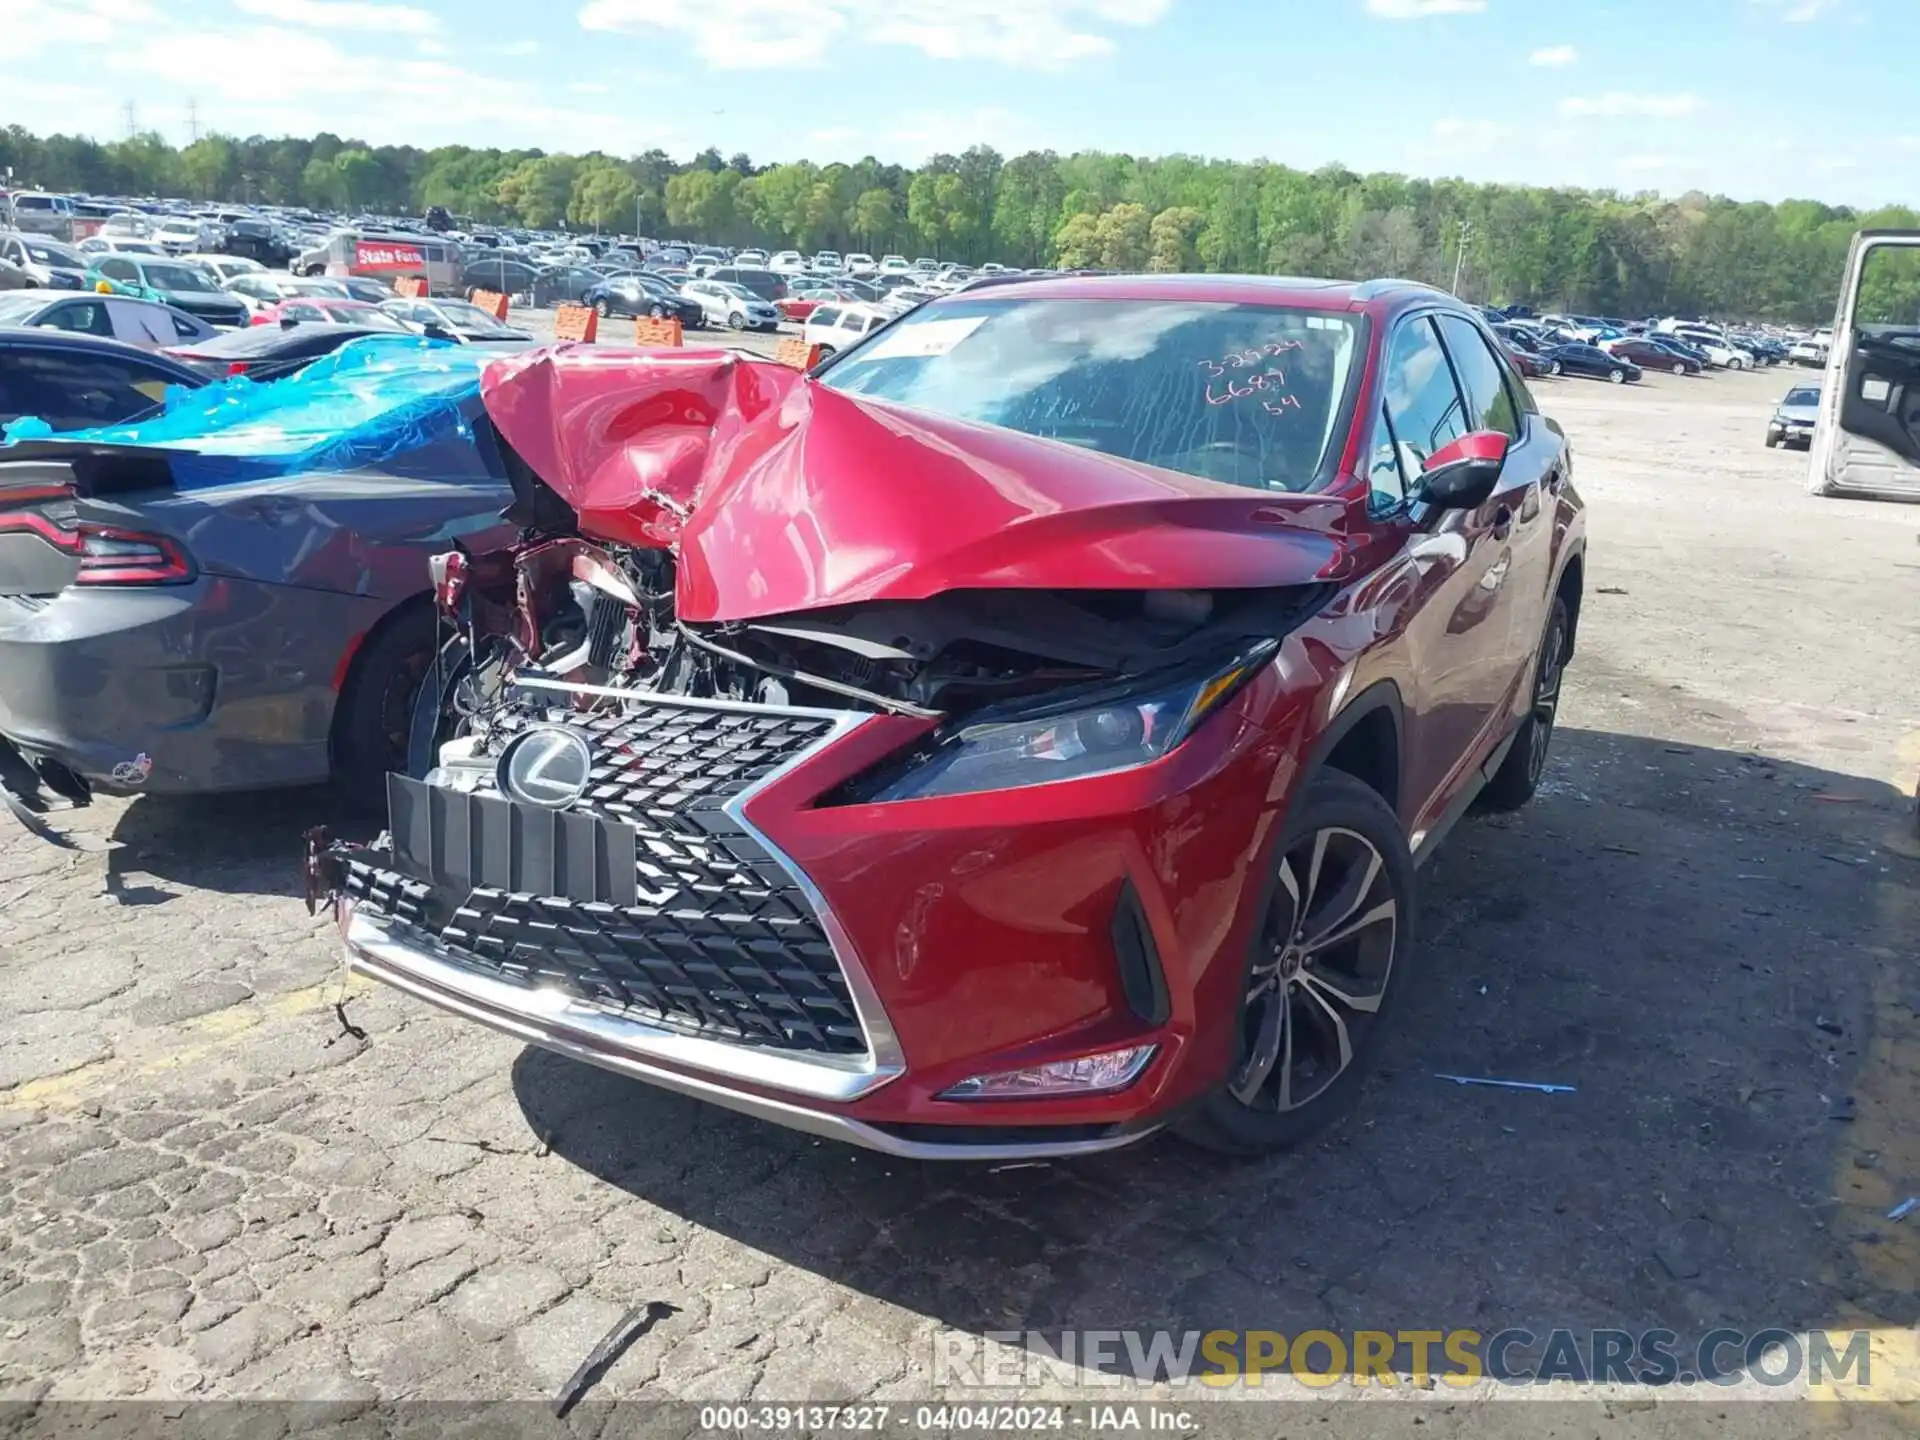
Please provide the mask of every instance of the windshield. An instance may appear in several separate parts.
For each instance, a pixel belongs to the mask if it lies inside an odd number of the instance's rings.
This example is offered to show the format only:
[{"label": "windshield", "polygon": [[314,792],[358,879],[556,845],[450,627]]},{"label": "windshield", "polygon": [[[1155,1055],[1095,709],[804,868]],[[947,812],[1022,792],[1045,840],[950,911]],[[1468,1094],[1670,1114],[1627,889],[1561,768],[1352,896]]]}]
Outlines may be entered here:
[{"label": "windshield", "polygon": [[0,325],[21,324],[47,304],[44,296],[17,294],[0,294]]},{"label": "windshield", "polygon": [[822,383],[833,389],[990,424],[1215,481],[1260,489],[1303,490],[1314,484],[1328,458],[1356,350],[1356,322],[1344,314],[1211,302],[980,299],[936,304],[901,319],[824,372]]},{"label": "windshield", "polygon": [[345,286],[336,281],[307,278],[281,280],[277,281],[281,294],[339,298],[352,298]]},{"label": "windshield", "polygon": [[25,247],[31,261],[36,264],[85,269],[86,261],[74,251],[55,245],[30,242]]},{"label": "windshield", "polygon": [[147,265],[144,270],[146,283],[151,287],[165,291],[202,292],[212,292],[218,288],[206,273],[198,269],[180,265]]},{"label": "windshield", "polygon": [[466,302],[450,300],[439,302],[438,308],[453,328],[464,333],[504,335],[513,333],[510,327],[502,323],[485,310]]},{"label": "windshield", "polygon": [[754,300],[759,298],[742,285],[732,282],[717,282],[712,282],[716,289],[735,298]]},{"label": "windshield", "polygon": [[1781,403],[1787,406],[1818,406],[1821,394],[1817,387],[1795,387],[1788,392]]}]

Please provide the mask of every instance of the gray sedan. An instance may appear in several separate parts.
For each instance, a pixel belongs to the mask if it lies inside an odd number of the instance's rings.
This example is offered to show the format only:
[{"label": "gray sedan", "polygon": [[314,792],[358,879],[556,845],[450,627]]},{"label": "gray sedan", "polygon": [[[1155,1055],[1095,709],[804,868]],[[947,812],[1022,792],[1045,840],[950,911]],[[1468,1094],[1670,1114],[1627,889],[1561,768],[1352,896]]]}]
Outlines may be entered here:
[{"label": "gray sedan", "polygon": [[1805,448],[1810,447],[1818,417],[1821,389],[1818,384],[1794,385],[1776,406],[1767,424],[1765,443],[1769,449],[1784,444]]},{"label": "gray sedan", "polygon": [[152,350],[208,339],[218,332],[200,319],[163,303],[123,296],[66,290],[30,289],[0,293],[0,325],[50,328],[116,340]]}]

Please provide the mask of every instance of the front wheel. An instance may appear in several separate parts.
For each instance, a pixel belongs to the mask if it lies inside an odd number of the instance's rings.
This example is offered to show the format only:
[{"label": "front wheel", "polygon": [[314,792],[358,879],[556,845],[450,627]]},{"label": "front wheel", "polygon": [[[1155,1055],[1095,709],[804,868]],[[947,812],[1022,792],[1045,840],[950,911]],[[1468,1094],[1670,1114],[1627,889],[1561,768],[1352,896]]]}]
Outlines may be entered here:
[{"label": "front wheel", "polygon": [[1677,376],[1683,376],[1687,373],[1687,369],[1684,363],[1677,362],[1671,366],[1672,373]]},{"label": "front wheel", "polygon": [[665,307],[655,303],[649,307],[648,314],[649,318],[656,321],[661,321],[667,318],[667,313]]},{"label": "front wheel", "polygon": [[747,325],[747,318],[743,312],[735,311],[729,314],[728,319],[729,328],[735,331],[743,331]]},{"label": "front wheel", "polygon": [[1778,446],[1781,440],[1781,433],[1770,429],[1765,436],[1765,444],[1767,448],[1774,448]]},{"label": "front wheel", "polygon": [[610,299],[603,297],[597,303],[595,307],[599,316],[603,319],[610,319],[613,315],[613,306]]},{"label": "front wheel", "polygon": [[1746,366],[1745,361],[1739,357],[1735,357],[1728,362],[1728,368],[1735,371],[1745,370]]},{"label": "front wheel", "polygon": [[1625,371],[1616,368],[1609,371],[1608,378],[1611,383],[1617,385],[1624,384],[1626,379]]},{"label": "front wheel", "polygon": [[1554,596],[1539,650],[1536,655],[1530,710],[1518,728],[1503,763],[1478,797],[1483,808],[1494,811],[1518,810],[1532,799],[1544,770],[1555,725],[1571,631],[1571,615],[1564,597]]},{"label": "front wheel", "polygon": [[1378,1057],[1395,998],[1408,987],[1414,936],[1415,877],[1409,847],[1393,810],[1375,790],[1350,775],[1329,769],[1313,777],[1295,803],[1280,841],[1242,985],[1235,1052],[1224,1083],[1178,1125],[1178,1133],[1204,1148],[1246,1156],[1269,1154],[1299,1144],[1346,1114]]}]

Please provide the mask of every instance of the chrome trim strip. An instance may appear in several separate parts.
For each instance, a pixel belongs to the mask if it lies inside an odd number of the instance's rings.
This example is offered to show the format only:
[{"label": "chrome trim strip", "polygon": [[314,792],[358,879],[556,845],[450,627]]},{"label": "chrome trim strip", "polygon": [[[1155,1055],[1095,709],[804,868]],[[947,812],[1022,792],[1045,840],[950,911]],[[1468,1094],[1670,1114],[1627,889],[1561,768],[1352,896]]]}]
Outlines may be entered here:
[{"label": "chrome trim strip", "polygon": [[692,697],[671,693],[601,685],[582,684],[521,674],[512,681],[513,688],[553,691],[565,694],[580,694],[688,708],[768,715],[838,720],[850,717],[863,720],[869,718],[865,712],[790,706],[777,706],[753,702]]},{"label": "chrome trim strip", "polygon": [[[378,925],[342,901],[342,928],[351,969],[446,1011],[555,1053],[788,1128],[911,1159],[997,1162],[1085,1155],[1118,1148],[1148,1137],[1152,1128],[1092,1140],[986,1145],[950,1144],[902,1139],[861,1121],[760,1095],[651,1063],[657,1059],[694,1063],[686,1055],[721,1049],[726,1067],[743,1079],[758,1080],[749,1061],[765,1055],[746,1048],[681,1036],[585,1006],[566,996],[494,980],[390,938]],[[840,1099],[852,1098],[878,1087],[873,1077],[848,1077],[855,1085]]]}]

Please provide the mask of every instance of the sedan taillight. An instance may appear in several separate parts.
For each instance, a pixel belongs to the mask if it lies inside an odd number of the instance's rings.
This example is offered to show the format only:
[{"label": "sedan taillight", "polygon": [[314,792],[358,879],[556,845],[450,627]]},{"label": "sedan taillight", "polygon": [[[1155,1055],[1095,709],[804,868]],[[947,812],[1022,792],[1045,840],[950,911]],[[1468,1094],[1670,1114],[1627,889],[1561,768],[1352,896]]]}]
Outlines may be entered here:
[{"label": "sedan taillight", "polygon": [[169,537],[75,520],[62,522],[32,510],[0,514],[0,533],[27,531],[80,562],[74,585],[101,586],[160,585],[185,583],[195,578],[197,570],[183,548]]}]

